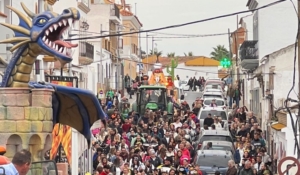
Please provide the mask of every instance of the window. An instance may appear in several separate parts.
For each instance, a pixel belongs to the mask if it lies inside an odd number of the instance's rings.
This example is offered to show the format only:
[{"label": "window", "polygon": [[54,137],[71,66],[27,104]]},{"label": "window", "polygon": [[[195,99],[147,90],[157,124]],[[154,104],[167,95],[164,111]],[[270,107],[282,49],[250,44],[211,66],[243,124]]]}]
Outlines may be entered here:
[{"label": "window", "polygon": [[35,63],[35,74],[38,75],[40,74],[40,60],[36,60]]},{"label": "window", "polygon": [[119,42],[119,49],[123,49],[123,39],[120,39]]},{"label": "window", "polygon": [[[221,106],[225,105],[224,102],[225,101],[220,100],[216,100],[216,102],[217,106]],[[205,100],[204,103],[206,105],[210,105],[211,104],[211,100]]]},{"label": "window", "polygon": [[222,99],[223,98],[222,95],[214,95],[210,94],[207,94],[203,95],[204,100],[206,98],[221,98]]},{"label": "window", "polygon": [[201,143],[203,143],[205,141],[224,141],[233,142],[232,138],[229,136],[213,135],[205,135],[201,137],[200,142]]},{"label": "window", "polygon": [[106,78],[108,78],[108,64],[106,62]]},{"label": "window", "polygon": [[199,156],[197,161],[197,165],[201,165],[201,167],[210,167],[214,166],[218,168],[226,168],[228,165],[228,161],[232,159],[229,158],[231,157],[219,156],[215,155],[217,156]]},{"label": "window", "polygon": [[227,116],[225,111],[215,111],[211,110],[213,111],[204,111],[200,112],[200,119],[204,119],[209,115],[207,114],[211,114],[212,116],[216,115],[217,116],[222,117],[222,120],[227,120]]},{"label": "window", "polygon": [[101,83],[102,83],[101,75],[100,71],[101,72],[100,68],[101,70],[101,66],[98,62],[97,66],[98,78],[98,82]]},{"label": "window", "polygon": [[274,90],[274,71],[275,67],[271,67],[269,73],[270,71],[269,78],[269,88],[270,90]]}]

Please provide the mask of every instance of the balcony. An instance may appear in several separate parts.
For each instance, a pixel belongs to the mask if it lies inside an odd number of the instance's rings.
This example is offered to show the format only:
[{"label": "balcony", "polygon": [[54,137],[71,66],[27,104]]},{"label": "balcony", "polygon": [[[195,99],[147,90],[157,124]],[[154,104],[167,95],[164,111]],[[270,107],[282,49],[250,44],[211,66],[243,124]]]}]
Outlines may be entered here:
[{"label": "balcony", "polygon": [[79,64],[82,65],[88,65],[92,63],[93,63],[94,59],[94,46],[91,44],[87,42],[83,41],[79,42]]},{"label": "balcony", "polygon": [[114,4],[113,3],[110,7],[110,20],[113,21],[113,22],[118,24],[121,23],[120,16],[120,11],[118,7]]},{"label": "balcony", "polygon": [[257,68],[259,66],[259,62],[258,58],[257,51],[258,50],[256,45],[258,41],[244,41],[241,46],[239,52],[240,57],[241,61],[241,65],[244,69],[248,69],[249,70]]}]

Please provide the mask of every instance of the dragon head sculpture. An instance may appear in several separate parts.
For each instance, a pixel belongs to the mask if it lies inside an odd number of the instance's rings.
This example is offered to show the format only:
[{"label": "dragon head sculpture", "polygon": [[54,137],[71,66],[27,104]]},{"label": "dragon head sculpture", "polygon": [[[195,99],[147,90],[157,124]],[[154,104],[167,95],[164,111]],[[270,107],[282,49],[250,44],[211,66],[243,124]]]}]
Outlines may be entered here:
[{"label": "dragon head sculpture", "polygon": [[63,41],[63,33],[67,31],[74,23],[76,21],[80,19],[80,14],[78,10],[74,8],[70,8],[66,9],[60,14],[53,12],[52,7],[45,2],[45,11],[39,14],[32,13],[22,2],[21,5],[23,9],[28,16],[21,12],[17,9],[13,7],[8,6],[9,9],[16,13],[19,18],[19,26],[5,23],[0,24],[13,30],[15,34],[14,38],[10,38],[0,42],[1,43],[11,43],[15,45],[9,51],[13,52],[20,47],[26,44],[31,43],[36,43],[40,47],[35,50],[39,50],[41,54],[43,53],[52,56],[56,57],[60,62],[64,64],[72,61],[71,54],[71,48],[77,47],[77,44],[73,44],[69,42]]}]

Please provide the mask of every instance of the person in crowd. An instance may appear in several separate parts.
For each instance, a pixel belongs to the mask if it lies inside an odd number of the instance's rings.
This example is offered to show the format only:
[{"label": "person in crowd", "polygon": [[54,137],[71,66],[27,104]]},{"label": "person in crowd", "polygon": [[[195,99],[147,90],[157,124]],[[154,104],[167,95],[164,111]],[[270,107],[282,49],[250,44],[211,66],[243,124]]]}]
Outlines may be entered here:
[{"label": "person in crowd", "polygon": [[216,100],[217,99],[212,99],[210,106],[211,107],[217,107]]},{"label": "person in crowd", "polygon": [[[227,95],[232,98],[231,103],[228,107],[232,107],[228,121],[222,120],[222,116],[208,114],[201,127],[197,114],[203,109],[203,100],[196,96],[193,104],[183,101],[173,108],[174,113],[171,117],[166,110],[153,111],[146,108],[143,114],[136,114],[130,107],[126,108],[126,112],[122,111],[115,104],[109,104],[111,97],[107,94],[107,101],[104,105],[104,109],[108,116],[106,124],[99,128],[97,133],[93,133],[95,140],[93,144],[94,155],[92,160],[94,172],[104,175],[112,174],[115,175],[131,175],[135,174],[150,175],[202,175],[208,173],[201,171],[203,165],[197,164],[197,151],[194,144],[204,130],[217,130],[228,129],[234,141],[234,152],[232,161],[228,161],[228,165],[225,163],[224,167],[229,166],[226,172],[216,171],[215,174],[237,175],[272,174],[271,167],[273,160],[266,150],[266,143],[260,127],[260,122],[246,106],[239,107],[237,102],[233,104],[233,98],[236,93],[233,85],[230,91],[228,87]],[[195,82],[199,88],[205,86],[205,79],[202,77],[198,79],[191,78],[189,82],[193,91]],[[218,149],[211,142],[206,145],[207,149]],[[211,104],[215,107],[215,102]]]},{"label": "person in crowd", "polygon": [[[16,152],[12,159],[11,163],[4,165],[1,166],[3,169],[0,169],[0,174],[11,175],[26,175],[28,172],[31,166],[32,155],[31,154],[28,150],[24,149],[20,150],[21,151]],[[4,170],[4,173],[3,171]]]},{"label": "person in crowd", "polygon": [[204,123],[202,124],[209,126],[207,127],[211,127],[214,123],[214,119],[212,117],[210,113],[209,113],[207,117],[204,119]]}]

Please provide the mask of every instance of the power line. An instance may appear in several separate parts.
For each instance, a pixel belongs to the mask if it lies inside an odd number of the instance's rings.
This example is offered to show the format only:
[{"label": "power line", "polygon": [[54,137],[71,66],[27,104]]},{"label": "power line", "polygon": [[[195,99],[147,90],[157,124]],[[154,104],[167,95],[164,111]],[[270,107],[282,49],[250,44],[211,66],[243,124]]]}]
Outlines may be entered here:
[{"label": "power line", "polygon": [[205,19],[201,20],[194,21],[186,23],[174,25],[158,28],[153,29],[145,30],[130,32],[123,33],[119,34],[113,34],[97,36],[87,37],[76,38],[70,39],[66,39],[66,41],[77,40],[85,40],[102,38],[109,37],[114,37],[126,35],[141,33],[151,32],[163,30],[172,28],[176,28],[185,26],[199,23],[204,22],[211,21],[217,19],[233,16],[240,14],[252,12],[269,7],[280,3],[285,1],[287,0],[280,0],[276,1],[266,5],[260,7],[252,10],[247,10],[233,13],[229,14],[222,15]]},{"label": "power line", "polygon": [[[155,38],[172,39],[179,38],[192,38],[207,37],[220,36],[224,35],[228,35],[228,33],[213,33],[211,34],[206,34],[190,35],[186,35],[186,36],[179,34],[169,34],[172,35],[176,35],[174,36],[158,36],[152,38]],[[243,33],[247,33],[249,31],[245,31],[241,32],[232,32],[231,34]],[[121,37],[129,37],[138,38],[138,36],[130,36],[126,35]],[[99,34],[101,33],[95,32],[86,32],[89,34]],[[142,38],[148,38],[146,37],[139,37]]]}]

